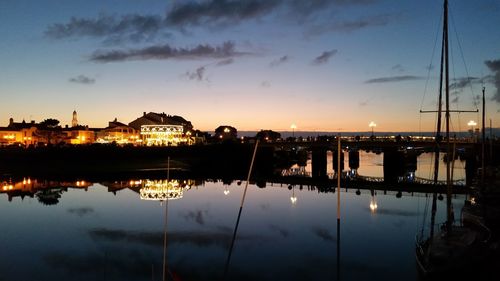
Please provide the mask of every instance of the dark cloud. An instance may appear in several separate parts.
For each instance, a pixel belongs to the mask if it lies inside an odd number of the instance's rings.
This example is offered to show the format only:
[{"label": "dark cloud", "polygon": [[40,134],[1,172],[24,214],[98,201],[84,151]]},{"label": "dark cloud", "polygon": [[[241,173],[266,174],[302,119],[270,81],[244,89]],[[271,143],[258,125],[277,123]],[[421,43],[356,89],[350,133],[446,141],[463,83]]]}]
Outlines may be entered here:
[{"label": "dark cloud", "polygon": [[140,60],[161,59],[165,60],[172,59],[179,59],[186,60],[210,58],[220,59],[250,54],[236,51],[234,43],[230,41],[228,41],[218,46],[214,46],[206,44],[204,45],[201,44],[192,48],[175,48],[167,44],[148,47],[140,49],[121,50],[99,51],[94,52],[90,59],[92,61],[105,63],[110,62],[116,62],[130,60]]},{"label": "dark cloud", "polygon": [[373,83],[381,83],[398,82],[405,81],[420,80],[423,78],[418,76],[405,75],[403,76],[399,76],[385,77],[370,79],[364,82],[364,83],[368,84]]},{"label": "dark cloud", "polygon": [[317,236],[323,240],[327,242],[332,242],[336,241],[334,236],[332,235],[328,229],[320,227],[314,227],[312,230],[313,233]]},{"label": "dark cloud", "polygon": [[184,74],[185,77],[190,80],[200,81],[204,81],[205,79],[204,74],[205,76],[206,67],[204,66],[200,66],[202,67],[199,67],[194,71],[193,72],[189,71]]},{"label": "dark cloud", "polygon": [[186,26],[226,25],[234,24],[244,20],[256,18],[268,14],[281,4],[284,1],[278,0],[244,0],[240,1],[218,0],[210,0],[199,2],[181,2],[177,4],[167,13],[166,20],[169,25],[176,26]]},{"label": "dark cloud", "polygon": [[280,65],[289,61],[290,57],[288,55],[284,55],[286,56],[283,56],[271,62],[270,65],[271,67],[275,67]]},{"label": "dark cloud", "polygon": [[473,84],[471,83],[479,82],[480,80],[479,78],[473,77],[465,77],[461,78],[453,79],[453,83],[450,84],[449,87],[452,90],[456,90],[460,91],[465,88],[471,85]]},{"label": "dark cloud", "polygon": [[327,63],[331,57],[335,55],[338,51],[335,49],[328,51],[324,51],[321,55],[315,58],[312,63],[315,65],[319,65],[322,64]]},{"label": "dark cloud", "polygon": [[94,212],[94,209],[90,207],[81,207],[79,208],[71,208],[67,209],[67,212],[71,214],[74,214],[78,216],[82,217],[86,215],[90,214]]},{"label": "dark cloud", "polygon": [[492,100],[496,101],[496,102],[500,103],[500,59],[498,60],[489,60],[485,61],[486,66],[495,74],[491,78],[492,83],[496,86],[496,91],[493,96]]},{"label": "dark cloud", "polygon": [[234,63],[234,59],[232,58],[228,58],[230,59],[225,59],[217,62],[216,65],[217,66],[224,66],[229,65]]},{"label": "dark cloud", "polygon": [[[310,1],[296,0],[208,0],[206,1],[179,1],[163,15],[152,15],[130,14],[119,16],[115,15],[101,14],[94,18],[72,18],[66,23],[56,23],[48,26],[44,32],[46,37],[53,39],[59,39],[80,37],[103,38],[105,42],[118,43],[126,40],[136,42],[154,39],[160,35],[171,36],[171,31],[185,31],[185,27],[228,27],[244,21],[254,20],[268,15],[273,12],[281,11],[280,15],[293,15],[293,18],[299,20],[309,16],[328,11],[332,8],[357,5],[368,5],[377,2],[373,0],[314,0]],[[344,30],[352,30],[375,24],[372,20],[358,20],[351,22],[345,22],[329,28]]]},{"label": "dark cloud", "polygon": [[88,77],[84,75],[78,75],[80,76],[70,78],[69,81],[70,82],[82,84],[94,84],[96,79]]},{"label": "dark cloud", "polygon": [[103,38],[108,42],[119,42],[125,40],[137,42],[154,39],[166,25],[164,20],[161,16],[130,14],[119,17],[110,15],[101,14],[96,18],[89,19],[72,17],[69,22],[64,24],[58,23],[48,26],[45,32],[45,36],[52,39],[61,39],[75,37],[88,37]]}]

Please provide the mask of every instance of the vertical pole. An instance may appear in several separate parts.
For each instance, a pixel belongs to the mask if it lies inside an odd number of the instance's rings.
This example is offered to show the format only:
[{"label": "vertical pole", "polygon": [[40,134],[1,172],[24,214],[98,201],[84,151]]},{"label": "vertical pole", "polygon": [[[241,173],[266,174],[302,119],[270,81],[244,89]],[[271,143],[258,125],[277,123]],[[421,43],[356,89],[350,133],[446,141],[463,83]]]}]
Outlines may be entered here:
[{"label": "vertical pole", "polygon": [[[449,99],[449,70],[448,31],[448,1],[446,0],[444,2],[444,27],[445,51],[445,66],[446,70],[445,75],[445,96],[446,110],[445,112],[446,122],[447,155],[448,159],[451,155],[450,136],[449,129],[450,131],[450,122]],[[450,161],[447,161],[446,171],[447,183],[447,225],[446,223],[448,233],[451,233],[452,229],[453,217],[451,205],[452,195],[451,178]]]},{"label": "vertical pole", "polygon": [[243,195],[241,201],[239,210],[231,242],[225,266],[223,280],[226,280],[229,266],[235,241],[240,220],[243,206],[248,186],[254,163],[259,142],[259,140],[257,139],[254,150],[246,182]]},{"label": "vertical pole", "polygon": [[341,169],[341,136],[339,133],[338,137],[337,158],[337,219],[339,222],[340,218],[340,181],[342,172]]},{"label": "vertical pole", "polygon": [[337,281],[340,280],[340,191],[341,193],[340,186],[340,181],[342,172],[341,167],[341,136],[339,133],[338,137],[337,154]]},{"label": "vertical pole", "polygon": [[485,171],[485,87],[483,87],[482,92],[482,133],[481,152],[481,165],[482,169],[481,176],[481,188],[484,189]]}]

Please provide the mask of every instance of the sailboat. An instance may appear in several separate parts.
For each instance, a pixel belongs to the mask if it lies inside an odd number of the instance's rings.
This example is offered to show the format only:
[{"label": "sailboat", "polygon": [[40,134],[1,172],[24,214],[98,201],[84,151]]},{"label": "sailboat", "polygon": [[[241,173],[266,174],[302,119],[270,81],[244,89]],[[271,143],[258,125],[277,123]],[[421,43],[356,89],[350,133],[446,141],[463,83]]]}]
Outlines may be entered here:
[{"label": "sailboat", "polygon": [[[427,279],[441,278],[455,276],[463,277],[469,273],[473,274],[475,266],[481,263],[484,256],[484,238],[481,232],[474,229],[455,224],[454,214],[451,200],[452,194],[451,161],[446,161],[446,172],[447,192],[446,200],[447,212],[446,221],[436,233],[434,233],[435,199],[433,201],[430,237],[426,239],[417,236],[416,243],[416,260],[418,270],[421,276]],[[445,101],[445,129],[446,127],[445,139],[447,155],[452,155],[452,149],[450,141],[449,75],[448,40],[448,1],[444,0],[443,32],[442,41],[440,85],[440,89],[438,107],[438,131],[436,138],[438,145],[441,139],[440,133],[441,119],[441,99],[444,77]],[[440,150],[436,150],[437,157]],[[437,169],[435,173],[435,178],[437,178]]]}]

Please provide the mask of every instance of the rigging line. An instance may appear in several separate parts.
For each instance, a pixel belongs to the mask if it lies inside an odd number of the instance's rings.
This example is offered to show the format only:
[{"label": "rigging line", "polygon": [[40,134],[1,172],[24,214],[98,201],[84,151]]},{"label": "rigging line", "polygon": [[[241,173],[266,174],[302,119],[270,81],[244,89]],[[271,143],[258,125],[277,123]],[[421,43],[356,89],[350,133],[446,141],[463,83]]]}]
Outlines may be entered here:
[{"label": "rigging line", "polygon": [[471,95],[473,103],[476,109],[478,109],[478,103],[477,98],[474,94],[474,91],[472,85],[471,77],[468,70],[463,51],[460,41],[460,40],[456,27],[452,11],[450,14],[451,15],[451,19],[456,38],[457,38],[457,45],[458,45],[461,56],[462,62],[463,62],[466,74],[467,82],[469,86],[471,91]]},{"label": "rigging line", "polygon": [[[427,69],[428,70],[427,77],[424,89],[424,94],[422,98],[421,103],[420,109],[422,109],[425,98],[427,91],[428,86],[430,78],[430,74],[432,69],[432,64],[434,57],[437,44],[438,41],[441,28],[441,24],[438,24],[438,28],[436,32],[436,35],[433,49],[430,62]],[[442,21],[442,14],[439,22],[441,23]]]}]

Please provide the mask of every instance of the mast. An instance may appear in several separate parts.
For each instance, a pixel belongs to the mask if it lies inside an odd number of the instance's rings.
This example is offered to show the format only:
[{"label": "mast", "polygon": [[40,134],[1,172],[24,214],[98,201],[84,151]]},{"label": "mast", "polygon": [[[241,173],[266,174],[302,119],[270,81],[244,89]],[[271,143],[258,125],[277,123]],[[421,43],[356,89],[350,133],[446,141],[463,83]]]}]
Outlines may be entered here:
[{"label": "mast", "polygon": [[485,169],[485,140],[486,142],[485,135],[485,87],[483,87],[482,90],[482,133],[481,152],[481,164],[482,168],[481,177],[481,189],[485,190],[484,189]]},{"label": "mast", "polygon": [[[445,76],[445,115],[446,131],[446,135],[447,157],[449,158],[451,154],[450,137],[450,121],[449,98],[449,70],[448,29],[448,0],[444,0],[444,21],[443,28],[445,69],[446,69]],[[447,161],[446,170],[447,192],[447,218],[446,225],[448,233],[451,233],[452,225],[453,221],[453,217],[451,205],[451,200],[452,194],[450,161]]]}]

